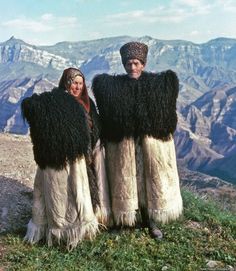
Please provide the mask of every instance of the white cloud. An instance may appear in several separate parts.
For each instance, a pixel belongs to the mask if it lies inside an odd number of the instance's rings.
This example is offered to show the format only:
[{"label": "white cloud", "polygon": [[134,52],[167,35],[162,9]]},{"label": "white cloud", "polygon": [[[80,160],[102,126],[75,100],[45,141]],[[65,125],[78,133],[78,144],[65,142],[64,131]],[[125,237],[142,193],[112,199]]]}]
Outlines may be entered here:
[{"label": "white cloud", "polygon": [[88,40],[93,39],[98,39],[103,37],[102,33],[98,32],[89,32],[88,35]]},{"label": "white cloud", "polygon": [[208,14],[211,12],[215,5],[215,3],[209,4],[209,1],[203,0],[173,0],[170,5],[171,10],[174,12],[175,8],[177,11],[179,8],[183,9],[186,14],[190,14],[190,16],[195,15],[203,15]]},{"label": "white cloud", "polygon": [[192,32],[191,30],[190,36],[197,36],[201,33],[197,30],[193,30]]},{"label": "white cloud", "polygon": [[180,22],[184,20],[184,19],[190,15],[186,14],[183,9],[176,9],[173,13],[173,11],[165,7],[162,6],[155,9],[147,10],[149,11],[140,10],[136,10],[128,12],[120,13],[115,14],[106,16],[105,20],[108,23],[116,25],[122,25],[144,23],[168,22]]},{"label": "white cloud", "polygon": [[104,18],[106,22],[116,26],[121,25],[128,25],[132,24],[134,25],[140,23],[146,24],[155,23],[179,23],[183,22],[187,19],[196,16],[209,15],[214,7],[214,4],[210,4],[205,0],[174,0],[168,5],[159,5],[158,7],[146,10],[136,10],[120,13],[108,15]]},{"label": "white cloud", "polygon": [[42,20],[45,21],[49,21],[53,19],[54,18],[53,14],[47,13],[48,14],[43,14],[41,17]]},{"label": "white cloud", "polygon": [[202,6],[204,3],[204,1],[198,0],[174,0],[172,3],[172,5],[179,6],[179,5],[183,6],[196,7]]},{"label": "white cloud", "polygon": [[226,11],[231,13],[235,13],[236,11],[236,1],[234,0],[219,0],[219,6],[225,10]]},{"label": "white cloud", "polygon": [[39,32],[43,32],[58,31],[58,29],[64,29],[74,28],[79,26],[78,21],[76,17],[56,17],[52,14],[44,14],[38,19],[33,19],[22,17],[7,21],[1,23],[1,26],[6,27],[13,28],[16,30],[22,30],[29,31],[37,33]]},{"label": "white cloud", "polygon": [[196,12],[200,14],[206,14],[212,12],[216,9],[223,10],[227,12],[236,12],[236,1],[234,0],[216,0],[209,3],[211,1],[205,0],[173,0],[171,4],[171,6],[176,7],[183,7],[187,9],[188,8],[193,8],[195,11]]},{"label": "white cloud", "polygon": [[4,27],[8,27],[12,28],[16,30],[18,29],[35,32],[46,32],[51,31],[54,29],[50,26],[45,24],[40,21],[35,21],[30,19],[22,18],[18,18],[20,19],[15,19],[0,23]]}]

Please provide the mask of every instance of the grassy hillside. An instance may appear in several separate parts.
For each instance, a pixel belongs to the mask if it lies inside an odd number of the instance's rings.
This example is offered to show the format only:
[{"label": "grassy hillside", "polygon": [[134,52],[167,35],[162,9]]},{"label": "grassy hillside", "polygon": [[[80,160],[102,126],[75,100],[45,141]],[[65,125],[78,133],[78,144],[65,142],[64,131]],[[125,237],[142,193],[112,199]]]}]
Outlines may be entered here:
[{"label": "grassy hillside", "polygon": [[32,246],[22,243],[22,233],[8,234],[0,238],[0,270],[84,270],[108,271],[129,270],[177,270],[181,271],[188,270],[234,270],[233,267],[236,268],[236,218],[233,214],[220,210],[216,203],[203,200],[191,192],[184,190],[182,193],[184,201],[184,215],[180,220],[161,227],[164,233],[164,239],[160,241],[156,241],[150,238],[148,233],[148,229],[128,229],[117,232],[103,232],[97,237],[95,241],[85,241],[72,252],[68,252],[61,248],[49,248],[42,244]]}]

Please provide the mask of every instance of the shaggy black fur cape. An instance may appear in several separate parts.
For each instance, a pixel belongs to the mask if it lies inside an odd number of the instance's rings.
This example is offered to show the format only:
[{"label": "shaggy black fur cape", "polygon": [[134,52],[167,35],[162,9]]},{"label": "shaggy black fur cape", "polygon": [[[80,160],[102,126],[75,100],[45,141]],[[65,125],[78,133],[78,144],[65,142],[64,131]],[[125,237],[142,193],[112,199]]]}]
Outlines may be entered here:
[{"label": "shaggy black fur cape", "polygon": [[[91,145],[99,136],[99,127],[96,126],[97,120],[92,117],[93,123],[94,136],[91,138],[91,131],[88,125],[85,111],[82,105],[77,102],[73,96],[62,90],[55,87],[51,92],[45,92],[39,95],[35,94],[28,98],[25,98],[22,102],[21,107],[23,118],[29,122],[31,139],[33,144],[33,148],[34,158],[39,167],[42,169],[49,167],[56,169],[61,169],[65,167],[67,163],[73,163],[75,160],[83,155],[87,156],[92,147]],[[94,104],[90,107],[92,111],[96,110]],[[94,111],[92,115],[96,114]]]},{"label": "shaggy black fur cape", "polygon": [[94,78],[92,86],[93,92],[96,99],[102,125],[102,137],[103,141],[108,141],[119,142],[125,137],[142,137],[146,135],[152,136],[157,139],[168,140],[174,132],[176,128],[177,122],[176,104],[179,88],[179,82],[176,74],[173,71],[169,70],[158,74],[143,72],[138,80],[130,78],[126,75],[115,75],[113,76],[106,74],[99,75]]}]

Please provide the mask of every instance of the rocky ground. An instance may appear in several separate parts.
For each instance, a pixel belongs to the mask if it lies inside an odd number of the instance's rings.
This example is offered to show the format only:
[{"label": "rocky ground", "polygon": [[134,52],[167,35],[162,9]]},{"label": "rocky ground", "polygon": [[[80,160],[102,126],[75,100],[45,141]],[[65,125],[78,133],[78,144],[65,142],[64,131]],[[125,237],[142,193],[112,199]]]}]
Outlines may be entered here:
[{"label": "rocky ground", "polygon": [[185,168],[179,168],[179,173],[181,181],[181,186],[184,186],[206,198],[215,200],[219,203],[222,209],[229,210],[236,214],[236,186],[228,182],[221,179],[198,172],[189,170]]},{"label": "rocky ground", "polygon": [[0,133],[0,234],[8,231],[22,229],[22,226],[25,226],[30,218],[32,201],[32,193],[33,183],[36,166],[34,161],[31,142],[29,136],[20,136]]},{"label": "rocky ground", "polygon": [[[29,136],[25,136],[0,133],[0,234],[10,231],[22,230],[26,225],[30,218],[31,214],[33,184],[36,167],[33,157],[32,146]],[[179,169],[180,176],[182,185],[188,186],[197,191],[203,193],[219,198],[225,206],[236,212],[235,202],[236,196],[236,187],[226,183],[219,179],[195,172],[190,171],[183,169]],[[231,205],[233,201],[235,205]]]}]

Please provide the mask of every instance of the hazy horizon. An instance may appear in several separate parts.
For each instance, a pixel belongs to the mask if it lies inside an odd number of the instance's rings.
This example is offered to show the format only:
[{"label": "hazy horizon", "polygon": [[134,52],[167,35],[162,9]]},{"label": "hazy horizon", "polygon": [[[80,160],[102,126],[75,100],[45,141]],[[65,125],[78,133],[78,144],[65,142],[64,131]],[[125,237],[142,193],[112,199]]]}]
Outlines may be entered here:
[{"label": "hazy horizon", "polygon": [[123,0],[119,1],[111,0],[72,0],[68,1],[64,0],[43,0],[38,2],[36,6],[31,0],[10,0],[6,1],[0,0],[1,6],[1,10],[0,34],[2,41],[6,41],[12,36],[23,40],[28,43],[38,45],[52,45],[62,41],[68,41],[72,42],[81,41],[86,41],[105,38],[121,36],[128,36],[135,37],[150,36],[153,38],[163,40],[184,40],[196,43],[204,43],[208,41],[219,37],[236,38],[236,32],[235,28],[236,22],[236,1],[230,0],[216,0],[212,3],[206,0],[151,0],[147,2],[139,0]]}]

